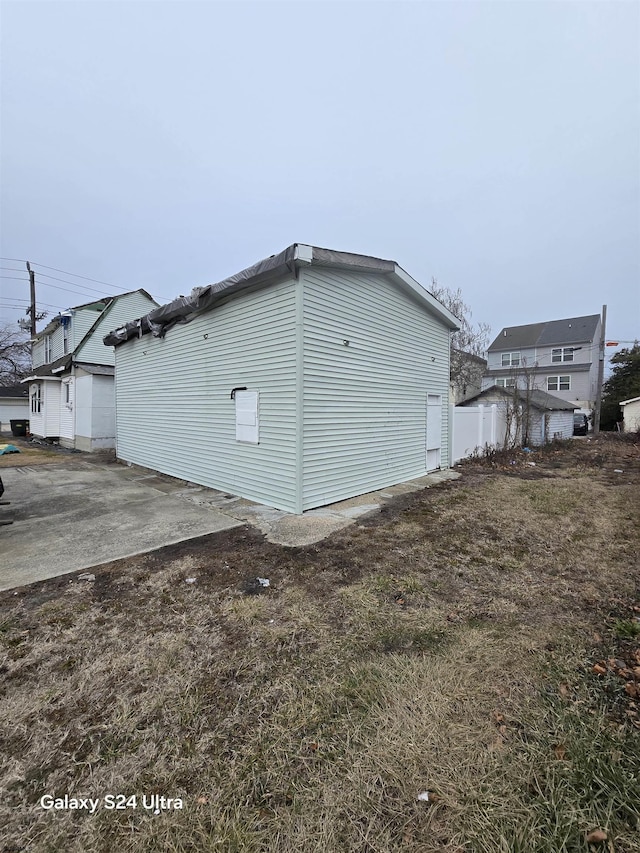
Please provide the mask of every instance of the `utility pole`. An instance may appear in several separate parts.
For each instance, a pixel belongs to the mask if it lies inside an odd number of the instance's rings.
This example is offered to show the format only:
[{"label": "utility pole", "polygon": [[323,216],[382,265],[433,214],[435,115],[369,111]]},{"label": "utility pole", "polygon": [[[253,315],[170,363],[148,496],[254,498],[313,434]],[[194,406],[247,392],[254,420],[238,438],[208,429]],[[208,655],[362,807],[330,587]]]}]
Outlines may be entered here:
[{"label": "utility pole", "polygon": [[27,260],[26,267],[29,274],[30,284],[30,307],[27,312],[30,316],[30,332],[32,340],[36,335],[36,303],[35,280],[35,273],[31,268],[30,264]]},{"label": "utility pole", "polygon": [[594,416],[593,431],[594,435],[598,435],[600,430],[600,417],[604,371],[605,346],[606,334],[606,322],[607,306],[603,305],[602,309],[601,332],[598,357],[599,357],[597,386],[596,401]]}]

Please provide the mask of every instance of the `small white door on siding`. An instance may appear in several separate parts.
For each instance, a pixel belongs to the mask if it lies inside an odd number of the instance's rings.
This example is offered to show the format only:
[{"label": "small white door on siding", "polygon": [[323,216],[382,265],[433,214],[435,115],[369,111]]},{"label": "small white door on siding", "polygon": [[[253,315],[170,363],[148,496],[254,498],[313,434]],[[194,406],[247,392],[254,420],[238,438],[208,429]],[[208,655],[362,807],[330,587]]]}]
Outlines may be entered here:
[{"label": "small white door on siding", "polygon": [[74,438],[74,418],[73,414],[74,394],[73,378],[64,379],[61,386],[60,417],[60,437],[71,439]]},{"label": "small white door on siding", "polygon": [[441,467],[441,445],[442,423],[442,395],[436,394],[427,394],[426,450],[426,467],[427,471],[432,471]]},{"label": "small white door on siding", "polygon": [[242,442],[259,444],[259,396],[257,391],[235,391],[236,420],[236,440]]}]

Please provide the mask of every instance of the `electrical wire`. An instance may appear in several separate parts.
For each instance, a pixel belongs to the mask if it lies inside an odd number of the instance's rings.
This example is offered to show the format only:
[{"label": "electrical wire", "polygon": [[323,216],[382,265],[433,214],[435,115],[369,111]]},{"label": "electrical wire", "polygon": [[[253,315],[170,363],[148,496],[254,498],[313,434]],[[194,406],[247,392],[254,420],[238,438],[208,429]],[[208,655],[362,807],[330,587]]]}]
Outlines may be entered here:
[{"label": "electrical wire", "polygon": [[[36,266],[41,267],[62,273],[66,275],[70,275],[75,278],[79,278],[119,289],[127,292],[129,288],[122,286],[95,279],[68,271],[63,270],[39,263],[40,262],[31,261],[31,266]],[[26,259],[17,259],[0,257],[0,260],[10,262],[27,263]],[[47,275],[44,273],[39,273],[42,275]]]}]

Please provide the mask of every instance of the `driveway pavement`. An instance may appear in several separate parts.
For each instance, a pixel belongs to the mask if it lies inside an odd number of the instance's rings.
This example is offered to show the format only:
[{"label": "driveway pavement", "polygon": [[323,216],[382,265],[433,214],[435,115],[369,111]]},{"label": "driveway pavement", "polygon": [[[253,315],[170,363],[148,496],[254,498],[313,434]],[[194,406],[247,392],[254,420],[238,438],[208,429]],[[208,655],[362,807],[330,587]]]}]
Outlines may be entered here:
[{"label": "driveway pavement", "polygon": [[244,522],[223,513],[216,507],[187,500],[189,490],[184,483],[142,473],[124,466],[92,462],[67,457],[51,464],[2,468],[1,474],[10,506],[2,508],[3,516],[14,517],[13,525],[0,526],[0,591],[63,574],[85,570],[106,562],[139,554],[184,540],[238,526]]},{"label": "driveway pavement", "polygon": [[62,575],[87,570],[105,563],[147,552],[181,541],[250,523],[263,532],[269,541],[291,547],[312,544],[353,523],[364,515],[378,511],[381,506],[398,495],[431,487],[461,475],[453,471],[446,470],[298,515],[279,510],[219,491],[194,485],[141,468],[106,462],[81,454],[42,459],[43,464],[29,464],[29,451],[25,443],[25,463],[0,468],[10,507],[1,507],[2,517],[13,516],[14,524],[0,527],[0,591]]}]

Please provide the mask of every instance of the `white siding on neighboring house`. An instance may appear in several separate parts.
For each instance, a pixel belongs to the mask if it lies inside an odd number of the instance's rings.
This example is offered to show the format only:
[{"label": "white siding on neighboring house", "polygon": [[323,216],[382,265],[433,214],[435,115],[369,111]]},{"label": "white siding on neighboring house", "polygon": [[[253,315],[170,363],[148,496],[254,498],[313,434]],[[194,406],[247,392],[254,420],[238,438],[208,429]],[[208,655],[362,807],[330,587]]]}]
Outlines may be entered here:
[{"label": "white siding on neighboring house", "polygon": [[44,364],[44,348],[45,350],[44,340],[39,339],[34,342],[32,349],[32,364],[34,369],[39,367]]},{"label": "white siding on neighboring house", "polygon": [[640,398],[633,398],[628,401],[624,401],[624,405],[620,404],[623,414],[625,432],[632,433],[640,430]]},{"label": "white siding on neighboring house", "polygon": [[113,376],[96,375],[92,376],[92,449],[115,448],[115,389]]},{"label": "white siding on neighboring house", "polygon": [[0,399],[0,430],[7,431],[10,429],[10,420],[29,420],[30,415],[29,408],[29,402],[27,398],[8,398],[4,399]]},{"label": "white siding on neighboring house", "polygon": [[93,375],[78,367],[75,382],[76,397],[75,410],[75,445],[77,449],[89,452],[96,450],[115,448],[115,396],[113,375]]},{"label": "white siding on neighboring house", "polygon": [[[295,512],[296,414],[296,365],[295,284],[292,277],[265,288],[244,293],[185,324],[173,326],[162,340],[149,334],[116,348],[117,457],[193,482],[237,494]],[[259,445],[236,440],[236,405],[230,394],[235,387],[259,392]]]},{"label": "white siding on neighboring house", "polygon": [[75,309],[72,313],[71,336],[70,345],[72,350],[76,349],[104,309],[101,307],[104,303],[97,303],[95,307],[88,307]]},{"label": "white siding on neighboring house", "polygon": [[[103,338],[110,331],[133,319],[144,315],[156,307],[156,303],[146,295],[140,292],[125,294],[116,299],[103,313],[88,339],[79,347],[75,355],[76,360],[80,362],[109,365],[115,364],[113,347],[104,346]],[[95,323],[96,316],[92,319]]]},{"label": "white siding on neighboring house", "polygon": [[29,416],[31,433],[40,437],[58,437],[60,433],[60,381],[53,379],[30,383],[30,401],[34,400],[33,396],[39,385],[40,389],[40,412],[34,411],[32,402],[30,402],[30,411]]},{"label": "white siding on neighboring house", "polygon": [[[59,435],[62,443],[73,445],[74,431],[74,380],[72,376],[66,376],[62,381],[60,391],[60,430]],[[63,441],[67,438],[67,442]]]},{"label": "white siding on neighboring house", "polygon": [[75,422],[76,442],[78,449],[85,450],[89,450],[91,441],[92,429],[92,376],[81,371],[79,371],[75,379],[75,392],[76,400],[74,405],[75,409]]},{"label": "white siding on neighboring house", "polygon": [[449,331],[421,304],[380,275],[315,267],[299,271],[303,285],[304,346],[303,509],[308,509],[424,475],[427,470],[427,395],[441,395],[441,467],[448,467],[449,375]]}]

